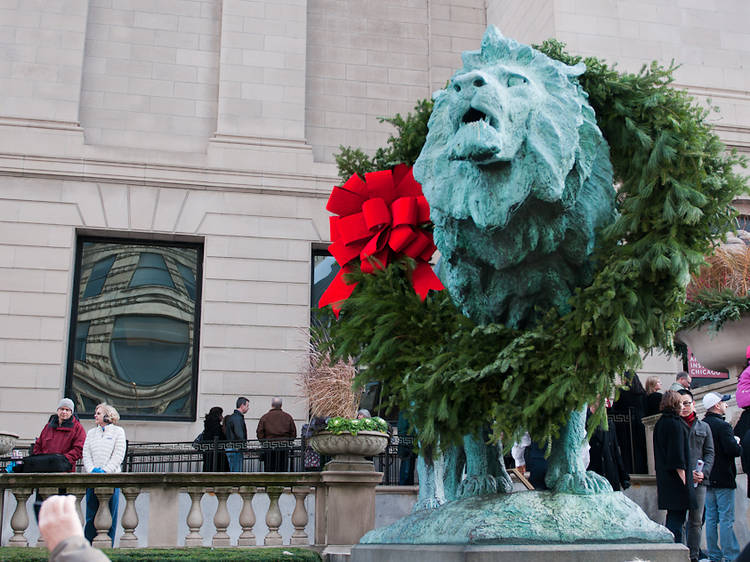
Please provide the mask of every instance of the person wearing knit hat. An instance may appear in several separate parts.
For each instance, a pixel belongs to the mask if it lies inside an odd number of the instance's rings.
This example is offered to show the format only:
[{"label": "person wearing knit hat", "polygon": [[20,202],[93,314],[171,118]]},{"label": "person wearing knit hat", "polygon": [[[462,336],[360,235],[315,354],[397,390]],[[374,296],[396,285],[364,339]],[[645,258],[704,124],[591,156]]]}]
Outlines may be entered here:
[{"label": "person wearing knit hat", "polygon": [[734,560],[740,555],[740,548],[734,530],[735,494],[737,473],[735,460],[741,453],[740,439],[733,435],[732,427],[725,419],[729,396],[710,392],[703,398],[703,404],[707,409],[704,421],[710,426],[714,442],[714,465],[709,476],[705,504],[705,531],[707,552],[709,560]]},{"label": "person wearing knit hat", "polygon": [[69,472],[75,472],[76,462],[81,458],[86,435],[86,431],[73,414],[74,408],[74,402],[68,398],[62,398],[58,404],[56,413],[51,416],[33,445],[33,454],[62,454],[70,464]]}]

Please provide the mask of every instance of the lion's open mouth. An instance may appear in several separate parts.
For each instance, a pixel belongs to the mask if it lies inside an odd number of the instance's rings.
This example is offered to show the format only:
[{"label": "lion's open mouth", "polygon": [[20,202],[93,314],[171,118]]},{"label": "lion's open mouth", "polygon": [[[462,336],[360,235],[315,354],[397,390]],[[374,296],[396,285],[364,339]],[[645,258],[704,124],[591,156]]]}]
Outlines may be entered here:
[{"label": "lion's open mouth", "polygon": [[476,122],[483,121],[488,124],[492,127],[496,129],[498,128],[497,120],[493,117],[488,115],[482,111],[477,109],[473,107],[470,107],[467,112],[463,115],[462,120],[462,124],[466,124]]}]

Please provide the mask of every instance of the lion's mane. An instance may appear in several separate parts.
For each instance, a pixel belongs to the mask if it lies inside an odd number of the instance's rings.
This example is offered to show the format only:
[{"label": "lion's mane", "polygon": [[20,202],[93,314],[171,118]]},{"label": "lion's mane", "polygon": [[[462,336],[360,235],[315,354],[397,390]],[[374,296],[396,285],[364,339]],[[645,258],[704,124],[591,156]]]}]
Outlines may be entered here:
[{"label": "lion's mane", "polygon": [[564,313],[574,288],[589,283],[592,273],[591,255],[595,246],[597,230],[614,219],[614,192],[608,146],[597,126],[594,112],[576,78],[585,71],[585,65],[567,66],[530,47],[504,37],[491,25],[483,38],[481,50],[463,53],[464,67],[453,76],[447,88],[436,93],[426,142],[413,170],[430,204],[436,243],[443,258],[441,277],[456,302],[467,315],[479,323],[497,322],[521,329],[534,323],[538,315],[553,306]]}]

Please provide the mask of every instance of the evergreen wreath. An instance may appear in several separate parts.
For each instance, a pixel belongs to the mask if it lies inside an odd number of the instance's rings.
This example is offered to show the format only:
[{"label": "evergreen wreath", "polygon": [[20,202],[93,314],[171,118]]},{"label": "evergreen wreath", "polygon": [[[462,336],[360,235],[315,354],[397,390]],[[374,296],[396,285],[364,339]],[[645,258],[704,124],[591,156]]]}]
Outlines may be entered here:
[{"label": "evergreen wreath", "polygon": [[[603,231],[594,257],[598,269],[590,286],[579,288],[571,298],[571,311],[563,316],[550,309],[535,328],[518,332],[497,324],[477,326],[457,310],[446,291],[432,294],[422,303],[406,280],[415,263],[405,259],[373,274],[351,273],[351,278],[360,282],[330,329],[332,350],[338,357],[355,356],[363,367],[356,382],[383,381],[391,403],[403,409],[417,429],[423,450],[459,443],[463,436],[491,423],[496,439],[503,435],[507,447],[526,429],[538,444],[558,435],[570,412],[612,393],[616,375],[641,366],[641,352],[656,348],[673,351],[673,336],[683,310],[687,283],[722,234],[735,228],[734,198],[746,190],[745,180],[732,170],[746,160],[733,152],[729,154],[705,121],[707,111],[696,106],[686,92],[670,87],[675,66],[663,67],[654,62],[637,73],[620,73],[594,56],[584,59],[587,69],[579,80],[596,112],[598,124],[608,142],[618,190],[618,219]],[[537,49],[571,66],[583,59],[567,54],[562,43],[550,39]],[[425,130],[425,110],[396,123],[401,133]],[[403,162],[411,165],[416,157],[412,134]],[[398,161],[398,137],[391,137],[389,157]],[[590,421],[590,429],[605,419],[604,407]],[[355,154],[362,164],[362,151]]]}]

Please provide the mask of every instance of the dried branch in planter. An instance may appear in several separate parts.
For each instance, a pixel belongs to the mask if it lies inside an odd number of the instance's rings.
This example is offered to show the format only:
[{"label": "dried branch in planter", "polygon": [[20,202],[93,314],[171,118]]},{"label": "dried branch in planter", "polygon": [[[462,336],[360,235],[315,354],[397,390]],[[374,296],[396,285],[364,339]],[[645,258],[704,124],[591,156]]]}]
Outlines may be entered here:
[{"label": "dried branch in planter", "polygon": [[299,385],[307,399],[312,417],[325,417],[338,416],[355,418],[362,391],[354,391],[352,386],[357,369],[352,358],[331,362],[330,355],[328,351],[321,351],[320,338],[326,339],[324,334],[312,333],[309,345],[308,362],[299,379]]},{"label": "dried branch in planter", "polygon": [[700,294],[704,291],[721,291],[727,289],[739,297],[747,297],[750,286],[750,246],[734,244],[717,248],[714,253],[706,258],[708,265],[703,266],[697,275],[693,276],[687,288],[687,300],[700,300]]}]

